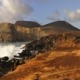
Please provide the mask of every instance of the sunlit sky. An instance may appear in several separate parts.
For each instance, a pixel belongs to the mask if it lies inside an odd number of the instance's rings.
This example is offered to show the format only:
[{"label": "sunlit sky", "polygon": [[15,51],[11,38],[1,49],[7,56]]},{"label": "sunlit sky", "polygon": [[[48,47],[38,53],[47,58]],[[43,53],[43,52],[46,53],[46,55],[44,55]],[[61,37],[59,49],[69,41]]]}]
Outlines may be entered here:
[{"label": "sunlit sky", "polygon": [[80,30],[80,0],[0,0],[0,21],[3,22],[13,22],[13,23],[18,20],[22,20],[35,21],[39,22],[40,24],[44,24],[60,20],[62,20],[66,21],[79,28]]}]

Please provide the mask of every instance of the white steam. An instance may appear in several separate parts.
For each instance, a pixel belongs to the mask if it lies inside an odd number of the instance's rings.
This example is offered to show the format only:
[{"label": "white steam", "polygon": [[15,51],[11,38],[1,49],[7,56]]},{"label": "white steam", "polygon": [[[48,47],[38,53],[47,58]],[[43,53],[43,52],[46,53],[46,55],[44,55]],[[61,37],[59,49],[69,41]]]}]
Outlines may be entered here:
[{"label": "white steam", "polygon": [[23,49],[21,49],[22,45],[19,47],[14,46],[16,45],[6,45],[4,46],[0,45],[0,57],[8,56],[10,60],[11,59],[12,59],[14,55],[16,55],[21,52],[22,52]]},{"label": "white steam", "polygon": [[33,8],[32,7],[28,5],[26,0],[0,0],[0,21],[5,22],[14,22],[18,20],[22,20],[29,14],[33,11]]}]

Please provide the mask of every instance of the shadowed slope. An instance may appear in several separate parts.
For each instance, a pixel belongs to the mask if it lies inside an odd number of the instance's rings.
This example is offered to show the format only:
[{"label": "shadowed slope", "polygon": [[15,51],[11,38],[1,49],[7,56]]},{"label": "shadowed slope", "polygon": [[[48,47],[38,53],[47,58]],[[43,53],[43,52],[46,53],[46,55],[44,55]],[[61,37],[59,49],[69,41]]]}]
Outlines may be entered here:
[{"label": "shadowed slope", "polygon": [[73,26],[67,22],[63,21],[55,21],[57,22],[48,23],[50,24],[43,25],[43,27],[51,29],[49,28],[51,28],[53,32],[59,33],[57,32],[63,32],[68,31],[66,32],[71,31],[79,31],[79,29]]},{"label": "shadowed slope", "polygon": [[15,25],[20,26],[32,28],[34,27],[38,27],[42,26],[38,23],[33,21],[17,21],[15,24]]}]

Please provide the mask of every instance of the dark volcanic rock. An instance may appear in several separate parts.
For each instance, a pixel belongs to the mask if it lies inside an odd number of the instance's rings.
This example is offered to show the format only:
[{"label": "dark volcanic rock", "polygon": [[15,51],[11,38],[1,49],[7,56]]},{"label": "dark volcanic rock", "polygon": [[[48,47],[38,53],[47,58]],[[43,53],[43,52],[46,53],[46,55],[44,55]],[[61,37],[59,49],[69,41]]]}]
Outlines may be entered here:
[{"label": "dark volcanic rock", "polygon": [[24,48],[26,49],[24,50],[34,50],[40,52],[44,52],[50,50],[54,48],[63,48],[61,49],[67,48],[65,49],[70,48],[80,48],[80,31],[78,32],[79,31],[75,32],[71,32],[63,34],[64,33],[51,35],[43,37],[42,36],[39,40],[35,40],[30,43],[26,44]]},{"label": "dark volcanic rock", "polygon": [[17,21],[15,24],[15,25],[20,26],[32,28],[35,27],[40,27],[41,25],[39,23],[31,21]]},{"label": "dark volcanic rock", "polygon": [[79,31],[79,29],[77,28],[65,21],[55,21],[57,22],[48,23],[50,24],[43,25],[44,30],[48,29],[48,31],[55,33],[64,32],[75,31]]}]

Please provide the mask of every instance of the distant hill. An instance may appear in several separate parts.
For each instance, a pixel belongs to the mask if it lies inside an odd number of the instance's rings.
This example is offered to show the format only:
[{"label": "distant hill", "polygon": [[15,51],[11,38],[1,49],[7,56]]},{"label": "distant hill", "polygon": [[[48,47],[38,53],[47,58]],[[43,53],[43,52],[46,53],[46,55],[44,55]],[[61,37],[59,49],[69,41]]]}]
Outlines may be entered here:
[{"label": "distant hill", "polygon": [[22,41],[30,41],[35,39],[39,39],[40,37],[50,35],[50,34],[61,33],[75,31],[80,31],[80,30],[68,23],[64,21],[58,21],[47,24],[42,26],[38,23],[33,21],[18,21],[14,24],[8,23],[0,23],[0,42],[7,42]]},{"label": "distant hill", "polygon": [[59,32],[72,31],[78,31],[80,30],[69,23],[65,21],[55,21],[57,22],[48,23],[50,24],[43,25],[44,31],[45,29],[45,28],[52,31],[53,32]]},{"label": "distant hill", "polygon": [[20,26],[32,28],[33,27],[37,27],[42,26],[38,23],[33,21],[17,21],[15,24],[15,25]]}]

